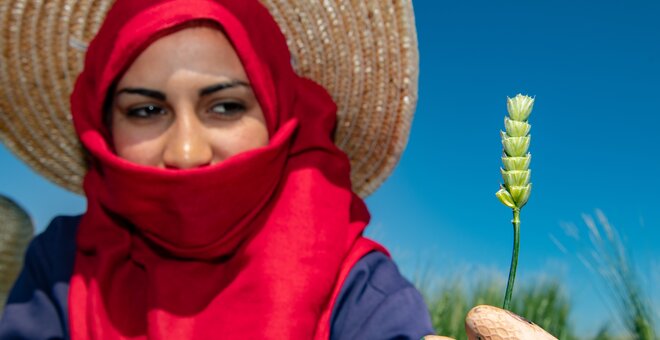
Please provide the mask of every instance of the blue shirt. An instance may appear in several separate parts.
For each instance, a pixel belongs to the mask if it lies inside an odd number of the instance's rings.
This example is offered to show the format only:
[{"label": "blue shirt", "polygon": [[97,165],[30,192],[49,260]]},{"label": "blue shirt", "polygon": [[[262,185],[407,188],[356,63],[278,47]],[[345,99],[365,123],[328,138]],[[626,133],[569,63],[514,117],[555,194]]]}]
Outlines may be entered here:
[{"label": "blue shirt", "polygon": [[[43,233],[34,238],[27,251],[24,266],[8,298],[0,323],[0,339],[68,339],[68,312],[67,308],[69,281],[72,274],[75,255],[75,235],[80,217],[67,217],[61,216],[54,219]],[[419,293],[400,273],[390,258],[379,252],[371,252],[356,263],[343,285],[333,310],[331,321],[331,340],[348,339],[378,340],[387,339],[418,339],[433,332],[427,309]]]}]

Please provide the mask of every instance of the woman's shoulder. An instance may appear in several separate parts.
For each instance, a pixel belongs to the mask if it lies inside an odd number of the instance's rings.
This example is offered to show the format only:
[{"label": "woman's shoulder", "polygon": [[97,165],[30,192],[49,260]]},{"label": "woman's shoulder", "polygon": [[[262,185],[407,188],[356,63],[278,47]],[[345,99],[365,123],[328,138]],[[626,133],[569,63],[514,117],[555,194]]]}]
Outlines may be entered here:
[{"label": "woman's shoulder", "polygon": [[390,257],[380,252],[373,252],[368,254],[355,264],[344,283],[338,296],[333,310],[331,339],[382,339],[386,338],[409,339],[418,339],[433,332],[428,311],[421,295],[417,290],[407,279],[402,276],[397,267]]},{"label": "woman's shoulder", "polygon": [[9,297],[8,303],[15,299],[22,300],[28,299],[35,293],[31,290],[39,290],[48,295],[55,294],[55,283],[63,283],[68,284],[72,273],[75,256],[75,236],[80,216],[58,216],[52,220],[48,227],[30,242],[25,255],[23,268]]},{"label": "woman's shoulder", "polygon": [[45,240],[69,243],[73,244],[75,240],[75,235],[82,215],[67,216],[61,215],[63,216],[57,216],[51,220],[49,224],[43,232],[36,236],[36,238],[41,238]]},{"label": "woman's shoulder", "polygon": [[75,256],[75,237],[78,224],[80,220],[80,216],[60,216],[52,220],[48,227],[31,241],[26,253],[23,268],[9,295],[0,323],[0,338],[60,339],[67,338],[67,302],[69,281],[72,273]]},{"label": "woman's shoulder", "polygon": [[75,242],[76,233],[81,216],[58,216],[53,219],[45,230],[36,236],[29,246],[26,261],[30,255],[31,252],[40,255],[30,259],[44,262],[42,268],[48,268],[49,279],[53,281],[68,282],[72,273],[76,247]]},{"label": "woman's shoulder", "polygon": [[26,252],[23,270],[19,279],[28,279],[39,288],[47,291],[51,289],[52,284],[59,282],[68,283],[73,270],[73,264],[75,257],[75,237],[77,228],[80,220],[80,216],[58,216],[53,219],[45,230],[36,236],[30,243]]}]

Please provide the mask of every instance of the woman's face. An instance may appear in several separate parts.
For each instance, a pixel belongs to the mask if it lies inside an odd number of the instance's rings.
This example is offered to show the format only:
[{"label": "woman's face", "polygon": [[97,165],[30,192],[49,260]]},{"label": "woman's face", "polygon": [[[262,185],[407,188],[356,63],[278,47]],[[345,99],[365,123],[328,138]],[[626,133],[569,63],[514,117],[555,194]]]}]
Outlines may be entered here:
[{"label": "woman's face", "polygon": [[117,156],[138,164],[171,169],[187,169],[211,165],[241,152],[268,145],[268,131],[262,110],[249,83],[246,73],[233,47],[221,31],[207,27],[195,27],[184,29],[159,39],[146,48],[128,69],[119,82],[114,93],[111,112],[111,133]]}]

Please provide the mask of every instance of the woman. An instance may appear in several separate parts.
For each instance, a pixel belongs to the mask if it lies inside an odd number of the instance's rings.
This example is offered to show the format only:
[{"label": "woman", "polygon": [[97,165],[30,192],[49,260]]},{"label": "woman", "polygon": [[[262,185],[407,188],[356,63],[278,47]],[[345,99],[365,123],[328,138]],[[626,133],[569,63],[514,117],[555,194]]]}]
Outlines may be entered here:
[{"label": "woman", "polygon": [[[0,338],[55,339],[187,339],[191,338],[362,339],[417,339],[432,332],[428,313],[417,290],[400,275],[383,247],[361,236],[370,216],[358,193],[368,194],[385,178],[402,150],[414,105],[416,58],[410,8],[394,2],[381,11],[375,3],[353,9],[365,11],[363,22],[375,21],[375,30],[339,30],[340,22],[358,22],[345,7],[334,8],[331,2],[301,2],[297,8],[266,1],[288,31],[303,32],[287,36],[293,46],[309,46],[300,66],[303,73],[326,68],[317,78],[336,85],[343,120],[337,132],[353,162],[334,143],[337,108],[325,88],[294,73],[287,43],[272,15],[255,0],[116,0],[101,28],[87,50],[85,66],[69,99],[77,135],[86,151],[87,167],[83,186],[89,207],[82,217],[60,217],[31,242],[22,271],[12,291],[0,324]],[[75,21],[63,14],[61,22],[78,32],[86,18],[99,18],[108,2],[88,2],[74,6],[12,3],[12,11],[0,10],[0,19],[8,28],[8,50],[1,61],[0,76],[17,80],[3,90],[1,136],[9,147],[47,177],[77,192],[83,159],[70,149],[78,145],[66,131],[58,137],[58,127],[67,126],[64,106],[57,100],[58,80],[67,78],[68,72],[51,72],[57,64],[51,58],[75,59],[75,53],[50,53],[48,35],[28,31],[43,26],[49,33],[59,8],[66,13],[90,10]],[[474,339],[505,330],[522,338],[546,338],[522,319],[481,306],[472,310],[467,331]],[[378,33],[372,58],[345,50]],[[42,56],[47,62],[25,74],[25,55]],[[12,55],[11,48],[22,49],[20,32],[28,32],[25,40],[33,43],[31,53]],[[347,62],[334,64],[319,48],[321,44]],[[352,131],[371,143],[358,144],[347,130]],[[357,90],[338,94],[347,83],[355,85]],[[20,13],[31,19],[35,24],[24,26]],[[40,20],[38,14],[51,11],[50,20]],[[68,41],[75,48],[85,48],[74,38]],[[330,34],[345,44],[331,45]],[[482,329],[482,325],[496,325],[496,331]],[[521,332],[513,322],[528,328]]]},{"label": "woman", "polygon": [[29,247],[25,266],[10,297],[0,327],[0,338],[20,337],[34,339],[212,338],[355,339],[419,338],[432,332],[427,312],[417,291],[398,273],[383,247],[361,236],[370,216],[362,200],[352,191],[349,158],[332,142],[337,108],[324,88],[294,73],[286,41],[269,12],[256,1],[175,0],[171,1],[119,0],[112,7],[87,51],[85,65],[71,96],[71,109],[77,133],[88,154],[88,170],[83,184],[89,207],[81,218],[57,218]]}]

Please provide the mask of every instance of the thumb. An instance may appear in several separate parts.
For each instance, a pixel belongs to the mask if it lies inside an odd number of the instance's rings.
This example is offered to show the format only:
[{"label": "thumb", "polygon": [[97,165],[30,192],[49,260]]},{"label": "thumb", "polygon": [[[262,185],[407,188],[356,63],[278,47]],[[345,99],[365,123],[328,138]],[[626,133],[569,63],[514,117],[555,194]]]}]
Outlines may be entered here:
[{"label": "thumb", "polygon": [[479,339],[484,340],[498,339],[505,340],[525,340],[529,339],[540,340],[558,340],[540,327],[532,322],[521,317],[507,310],[487,305],[479,305],[470,310],[466,318],[465,327],[469,340],[475,340]]}]

